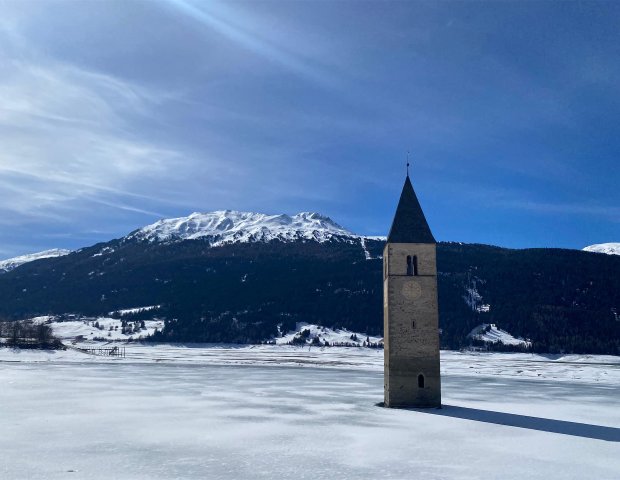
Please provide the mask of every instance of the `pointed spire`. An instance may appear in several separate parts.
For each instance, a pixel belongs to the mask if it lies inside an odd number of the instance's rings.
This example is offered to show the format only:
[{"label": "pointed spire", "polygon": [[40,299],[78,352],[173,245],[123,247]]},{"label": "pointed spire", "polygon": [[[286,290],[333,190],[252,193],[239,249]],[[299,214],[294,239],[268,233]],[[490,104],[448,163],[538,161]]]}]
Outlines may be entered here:
[{"label": "pointed spire", "polygon": [[409,158],[409,151],[407,151],[407,155],[406,172],[406,176],[409,177],[409,165],[410,167]]},{"label": "pointed spire", "polygon": [[388,243],[436,243],[427,222],[416,195],[408,175],[407,175],[393,222],[388,237]]}]

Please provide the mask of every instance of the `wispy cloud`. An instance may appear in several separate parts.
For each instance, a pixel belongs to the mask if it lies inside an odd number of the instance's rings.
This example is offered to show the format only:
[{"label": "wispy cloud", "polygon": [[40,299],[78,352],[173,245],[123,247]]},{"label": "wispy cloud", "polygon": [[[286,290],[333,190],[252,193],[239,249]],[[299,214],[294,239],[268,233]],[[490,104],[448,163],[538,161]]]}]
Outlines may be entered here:
[{"label": "wispy cloud", "polygon": [[167,2],[179,12],[191,18],[205,27],[218,33],[235,44],[285,68],[289,71],[303,76],[315,82],[326,85],[334,85],[337,81],[335,76],[316,59],[312,59],[287,45],[269,38],[266,30],[258,28],[261,23],[252,18],[247,11],[236,8],[229,2],[193,2],[189,0],[167,0]]},{"label": "wispy cloud", "polygon": [[[0,153],[0,172],[4,179],[0,184],[0,193],[5,199],[0,209],[20,215],[40,216],[44,211],[47,216],[57,217],[60,204],[96,194],[112,194],[133,197],[137,195],[133,186],[136,181],[166,175],[185,159],[181,153],[141,135],[135,123],[146,122],[164,96],[114,77],[53,61],[5,59],[0,70],[0,140],[3,147]],[[110,201],[109,206],[152,214],[149,210]]]},{"label": "wispy cloud", "polygon": [[[499,238],[549,240],[543,225],[553,214],[566,225],[565,243],[577,243],[570,227],[573,221],[606,237],[615,235],[619,215],[617,205],[618,95],[614,45],[618,44],[617,19],[607,7],[489,4],[482,15],[470,3],[412,2],[279,2],[171,0],[148,2],[0,2],[0,247],[19,250],[19,241],[32,243],[32,231],[53,235],[43,247],[63,246],[49,241],[69,235],[76,243],[123,234],[161,216],[178,216],[197,210],[229,208],[270,212],[320,210],[363,234],[367,224],[377,233],[389,226],[393,197],[399,194],[406,150],[412,149],[414,181],[430,217],[451,228],[446,235],[487,241],[489,222],[500,224],[513,217],[531,229],[518,238],[512,228]],[[453,211],[467,202],[470,215]]]},{"label": "wispy cloud", "polygon": [[119,201],[111,201],[99,198],[93,197],[89,198],[93,202],[102,205],[129,212],[142,214],[149,216],[162,217],[166,216],[163,213],[152,211],[126,204]]}]

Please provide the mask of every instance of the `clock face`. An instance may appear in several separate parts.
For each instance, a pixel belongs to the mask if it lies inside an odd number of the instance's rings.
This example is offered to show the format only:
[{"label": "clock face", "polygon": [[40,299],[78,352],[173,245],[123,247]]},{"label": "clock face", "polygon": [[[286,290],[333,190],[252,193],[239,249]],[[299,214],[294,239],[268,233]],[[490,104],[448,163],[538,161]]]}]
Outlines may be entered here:
[{"label": "clock face", "polygon": [[403,285],[402,290],[403,295],[408,299],[416,299],[420,297],[421,293],[421,289],[418,283],[412,282],[408,282]]}]

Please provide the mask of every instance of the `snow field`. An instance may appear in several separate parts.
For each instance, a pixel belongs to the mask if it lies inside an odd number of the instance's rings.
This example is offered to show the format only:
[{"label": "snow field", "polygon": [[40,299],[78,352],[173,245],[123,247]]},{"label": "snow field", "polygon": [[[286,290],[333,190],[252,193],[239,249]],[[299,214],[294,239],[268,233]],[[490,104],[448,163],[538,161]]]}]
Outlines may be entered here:
[{"label": "snow field", "polygon": [[64,342],[69,342],[89,340],[91,341],[97,338],[102,338],[106,341],[119,341],[136,340],[141,337],[145,337],[154,333],[155,329],[162,330],[164,325],[163,320],[145,320],[144,323],[145,328],[138,328],[142,325],[140,321],[128,321],[127,324],[132,326],[131,330],[127,330],[123,334],[123,320],[114,318],[102,317],[83,319],[78,320],[58,321],[53,320],[53,317],[44,316],[31,319],[36,322],[47,323],[51,326],[54,335]]},{"label": "snow field", "polygon": [[499,328],[494,324],[481,324],[473,329],[468,335],[468,338],[471,338],[483,341],[489,343],[501,343],[505,345],[514,345],[531,346],[531,342],[525,340],[521,338],[516,338],[509,333]]},{"label": "snow field", "polygon": [[[620,469],[620,398],[617,385],[519,378],[504,375],[486,376],[475,373],[477,362],[501,363],[502,354],[456,356],[445,363],[442,410],[412,411],[379,408],[383,392],[383,373],[375,368],[301,368],[282,366],[213,365],[209,362],[190,364],[173,361],[142,363],[138,361],[96,362],[0,363],[0,410],[0,477],[10,479],[100,479],[238,478],[364,479],[386,478],[397,479],[578,479],[617,480]],[[220,356],[239,355],[238,349],[219,349]],[[260,348],[276,358],[275,352],[289,347]],[[455,361],[468,374],[450,371]],[[521,357],[508,356],[504,369]]]},{"label": "snow field", "polygon": [[362,346],[367,339],[374,344],[382,343],[384,338],[377,336],[370,336],[357,332],[350,331],[346,329],[333,329],[313,324],[298,322],[294,331],[289,332],[275,339],[276,344],[280,345],[284,345],[289,343],[306,330],[309,332],[308,339],[310,341],[317,337],[323,343],[327,341],[330,345],[334,343],[347,343]]},{"label": "snow field", "polygon": [[[171,364],[188,366],[286,366],[331,369],[363,370],[383,372],[383,350],[360,347],[327,347],[276,345],[166,344],[149,344],[131,343],[126,346],[126,358],[122,359],[87,355],[73,350],[59,351],[19,350],[0,348],[0,363],[77,363],[82,364],[118,362],[125,364]],[[525,379],[545,381],[620,386],[620,357],[597,355],[541,355],[537,354],[441,351],[441,374],[480,377]],[[101,342],[75,343],[76,347],[106,346]]]}]

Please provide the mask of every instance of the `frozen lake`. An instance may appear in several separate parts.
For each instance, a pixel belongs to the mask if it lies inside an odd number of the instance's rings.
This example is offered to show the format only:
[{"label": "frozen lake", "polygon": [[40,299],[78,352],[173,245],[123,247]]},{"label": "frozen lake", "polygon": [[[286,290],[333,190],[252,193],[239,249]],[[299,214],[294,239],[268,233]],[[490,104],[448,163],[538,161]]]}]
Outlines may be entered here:
[{"label": "frozen lake", "polygon": [[477,355],[442,352],[443,394],[445,409],[418,411],[385,409],[375,405],[383,400],[382,351],[351,349],[305,350],[285,347],[229,348],[148,347],[132,345],[125,360],[105,360],[71,352],[50,353],[0,351],[0,479],[53,479],[288,478],[337,479],[381,478],[412,479],[543,478],[617,480],[620,476],[620,365],[616,357],[577,357],[551,358],[529,355]]}]

